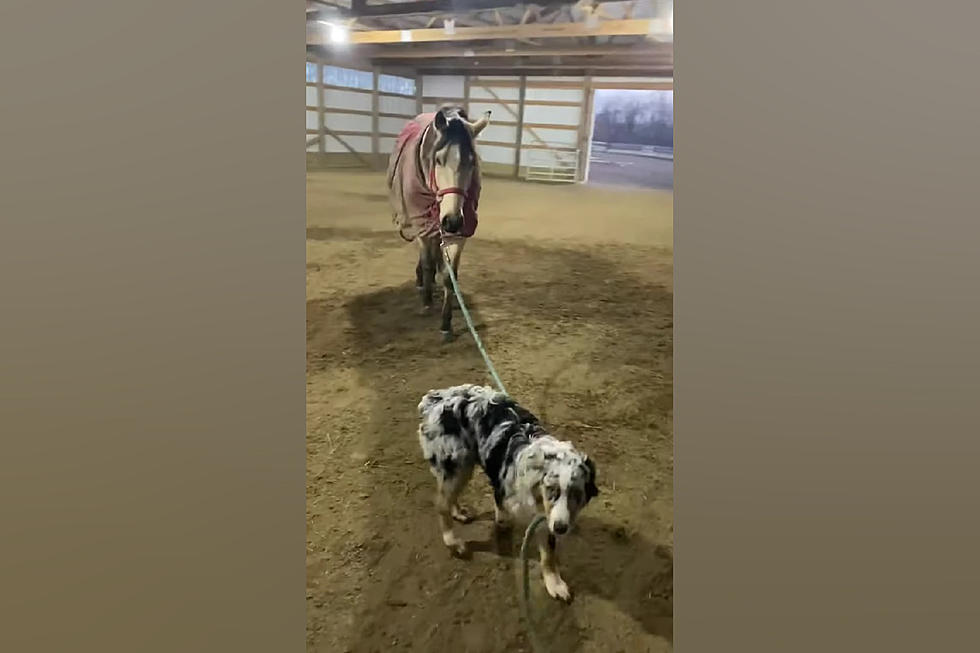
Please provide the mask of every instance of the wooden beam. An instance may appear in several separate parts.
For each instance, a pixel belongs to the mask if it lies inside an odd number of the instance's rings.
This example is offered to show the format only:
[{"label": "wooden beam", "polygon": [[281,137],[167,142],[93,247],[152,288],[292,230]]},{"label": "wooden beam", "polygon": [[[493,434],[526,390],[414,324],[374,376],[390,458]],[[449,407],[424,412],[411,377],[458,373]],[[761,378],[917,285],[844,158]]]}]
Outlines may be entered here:
[{"label": "wooden beam", "polygon": [[[345,114],[352,115],[373,116],[373,112],[369,110],[351,109],[340,107],[325,107],[325,114]],[[378,115],[381,118],[412,119],[414,115],[380,112],[379,110]]]},{"label": "wooden beam", "polygon": [[[564,57],[559,61],[554,61],[549,57],[532,58],[526,57],[512,60],[494,59],[435,59],[415,60],[418,70],[451,70],[458,74],[472,70],[474,75],[483,77],[494,76],[480,71],[506,69],[510,70],[527,69],[571,69],[594,68],[601,70],[627,70],[672,69],[674,64],[671,59],[649,60],[621,57],[591,58],[580,58]],[[375,59],[381,66],[389,60]],[[511,73],[512,77],[519,73]]]},{"label": "wooden beam", "polygon": [[[344,130],[330,129],[332,135],[345,136],[361,136],[370,138],[373,134],[369,131],[361,130]],[[397,134],[381,132],[379,136],[383,138],[396,138]]]},{"label": "wooden beam", "polygon": [[[352,0],[350,9],[340,8],[336,12],[332,7],[322,11],[322,18],[327,19],[333,16],[341,15],[359,18],[394,16],[424,15],[434,13],[468,13],[499,9],[512,9],[519,3],[514,0],[421,0],[370,5],[360,0]],[[558,7],[575,4],[580,0],[535,0],[534,4],[544,7]],[[321,11],[307,8],[307,18],[317,20],[321,18]],[[593,0],[599,2],[607,2],[616,0]]]},{"label": "wooden beam", "polygon": [[372,125],[371,137],[372,141],[372,154],[376,165],[380,151],[380,138],[379,134],[380,126],[379,122],[380,120],[380,98],[379,94],[380,88],[380,73],[379,69],[376,65],[372,71],[372,107],[371,111]]},{"label": "wooden beam", "polygon": [[520,81],[518,105],[518,115],[516,129],[515,154],[514,171],[514,177],[519,178],[520,173],[521,151],[521,146],[523,138],[523,126],[524,128],[523,118],[525,106],[526,88],[526,76],[521,76]]},{"label": "wooden beam", "polygon": [[465,65],[460,62],[447,62],[443,64],[428,63],[419,67],[425,71],[441,71],[433,74],[446,74],[446,71],[451,71],[456,74],[475,73],[484,76],[494,76],[500,74],[508,74],[496,72],[492,75],[483,71],[490,70],[498,71],[503,70],[517,71],[524,70],[573,70],[580,71],[589,69],[623,71],[672,71],[674,66],[667,64],[624,64],[620,63],[598,64],[587,62],[564,64],[554,64],[540,63],[528,64],[518,63],[508,66],[504,64],[492,64],[487,66],[475,65]]},{"label": "wooden beam", "polygon": [[367,167],[373,170],[373,167],[370,162],[366,160],[362,154],[358,152],[351,146],[336,132],[325,126],[323,126],[321,131],[335,139],[337,141]]},{"label": "wooden beam", "polygon": [[325,128],[325,92],[323,80],[324,80],[324,66],[321,64],[317,64],[317,73],[316,78],[317,82],[317,97],[318,129],[320,138],[319,145],[319,153],[324,154],[326,153],[325,139],[321,138]]},{"label": "wooden beam", "polygon": [[[352,44],[459,41],[509,39],[560,38],[595,36],[631,35],[638,36],[668,34],[670,24],[664,19],[629,19],[603,21],[592,27],[582,23],[563,23],[553,24],[535,23],[519,25],[495,26],[459,27],[451,34],[447,34],[444,29],[379,30],[350,32],[348,40]],[[326,45],[329,41],[328,35],[319,29],[307,29],[307,45]]]},{"label": "wooden beam", "polygon": [[[323,89],[343,91],[366,94],[373,94],[376,92],[371,89],[367,89],[328,84],[323,84]],[[413,96],[404,94],[379,91],[376,93],[381,96],[388,97],[409,99]]]},{"label": "wooden beam", "polygon": [[591,75],[586,75],[584,82],[584,87],[585,99],[580,114],[578,138],[579,152],[579,158],[578,167],[576,172],[578,181],[585,182],[585,175],[588,158],[588,146],[591,136],[589,132],[591,125],[591,115],[593,107],[594,95],[592,86],[593,82]]},{"label": "wooden beam", "polygon": [[630,90],[673,90],[674,85],[672,79],[664,79],[662,80],[652,79],[647,82],[640,81],[630,82],[597,82],[593,83],[593,89]]},{"label": "wooden beam", "polygon": [[374,50],[364,56],[387,60],[441,58],[449,59],[468,58],[478,59],[495,57],[506,58],[525,56],[595,56],[624,55],[634,57],[672,57],[672,47],[652,47],[648,46],[636,47],[616,45],[618,46],[599,46],[587,48],[522,48],[509,51],[499,47],[470,48],[450,47],[421,47],[417,46],[403,47],[388,46]]},{"label": "wooden beam", "polygon": [[465,101],[464,98],[459,98],[440,96],[423,96],[423,103],[446,104],[461,104]]}]

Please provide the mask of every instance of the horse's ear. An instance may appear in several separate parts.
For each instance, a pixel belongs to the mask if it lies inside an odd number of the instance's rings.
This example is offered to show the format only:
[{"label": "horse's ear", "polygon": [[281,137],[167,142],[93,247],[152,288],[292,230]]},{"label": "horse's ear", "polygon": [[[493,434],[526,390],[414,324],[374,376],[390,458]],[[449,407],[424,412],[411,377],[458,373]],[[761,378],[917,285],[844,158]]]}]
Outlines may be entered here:
[{"label": "horse's ear", "polygon": [[489,124],[491,112],[487,110],[480,119],[474,123],[473,122],[470,126],[472,130],[473,137],[476,138]]},{"label": "horse's ear", "polygon": [[448,122],[445,114],[441,111],[437,111],[435,115],[434,121],[434,125],[437,130],[441,132],[445,130],[448,126]]}]

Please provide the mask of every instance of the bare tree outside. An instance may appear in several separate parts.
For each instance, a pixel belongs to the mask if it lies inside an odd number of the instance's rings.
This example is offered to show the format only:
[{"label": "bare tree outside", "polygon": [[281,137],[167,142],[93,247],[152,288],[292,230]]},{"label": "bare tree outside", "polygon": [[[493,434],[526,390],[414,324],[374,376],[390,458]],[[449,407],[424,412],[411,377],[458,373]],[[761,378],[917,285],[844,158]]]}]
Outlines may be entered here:
[{"label": "bare tree outside", "polygon": [[587,181],[594,184],[672,190],[673,186],[673,92],[669,90],[614,90],[602,89],[596,91],[593,135]]},{"label": "bare tree outside", "polygon": [[601,90],[596,92],[596,112],[593,139],[600,142],[639,145],[648,145],[669,148],[673,147],[673,91],[615,90],[607,91]]}]

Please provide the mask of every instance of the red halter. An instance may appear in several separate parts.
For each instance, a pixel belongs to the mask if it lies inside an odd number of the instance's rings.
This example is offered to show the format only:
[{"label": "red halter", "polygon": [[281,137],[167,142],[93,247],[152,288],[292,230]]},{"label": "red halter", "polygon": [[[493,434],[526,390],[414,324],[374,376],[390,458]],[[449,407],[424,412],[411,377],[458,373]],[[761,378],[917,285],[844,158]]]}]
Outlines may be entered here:
[{"label": "red halter", "polygon": [[455,194],[461,195],[468,199],[470,196],[470,192],[458,187],[451,187],[443,189],[438,189],[435,177],[435,166],[434,164],[430,170],[429,182],[430,190],[435,192],[437,203],[444,195]]}]

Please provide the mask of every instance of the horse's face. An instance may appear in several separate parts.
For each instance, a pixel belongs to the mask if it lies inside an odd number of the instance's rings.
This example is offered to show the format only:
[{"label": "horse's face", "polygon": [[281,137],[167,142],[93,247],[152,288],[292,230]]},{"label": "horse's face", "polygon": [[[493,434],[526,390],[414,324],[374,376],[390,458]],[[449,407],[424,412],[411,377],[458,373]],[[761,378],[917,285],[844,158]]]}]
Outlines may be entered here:
[{"label": "horse's face", "polygon": [[476,154],[474,146],[475,139],[489,122],[489,111],[477,123],[469,123],[461,112],[441,110],[435,115],[434,126],[436,133],[436,140],[433,151],[433,175],[438,191],[444,191],[439,199],[439,217],[443,230],[449,233],[459,232],[463,224],[463,207],[465,200],[464,194],[469,190],[476,168]]}]

